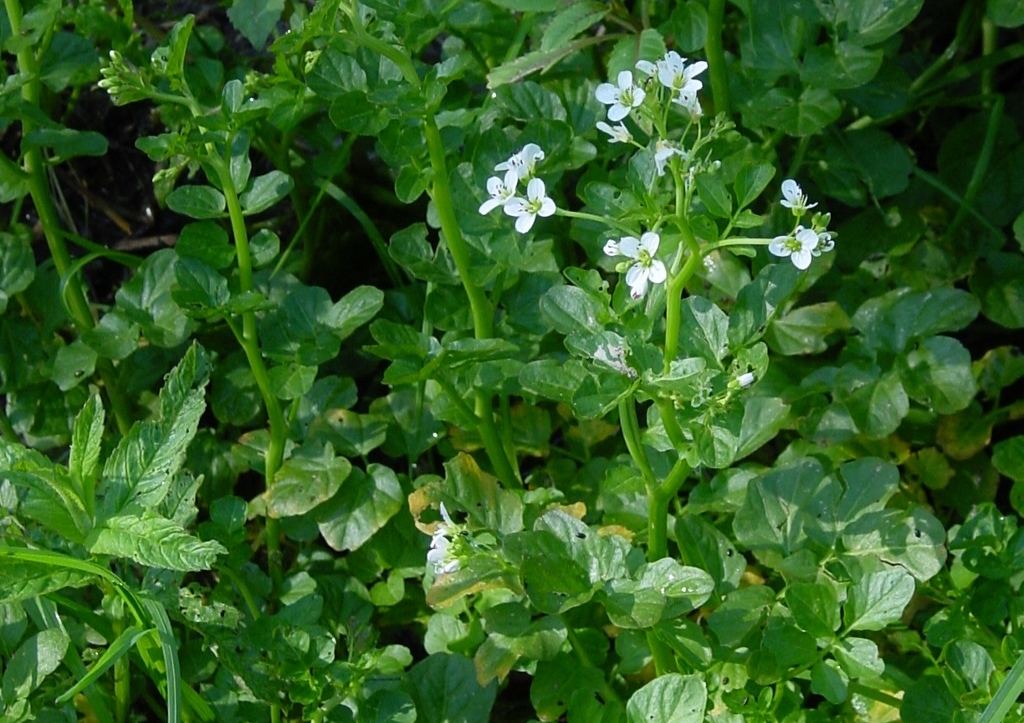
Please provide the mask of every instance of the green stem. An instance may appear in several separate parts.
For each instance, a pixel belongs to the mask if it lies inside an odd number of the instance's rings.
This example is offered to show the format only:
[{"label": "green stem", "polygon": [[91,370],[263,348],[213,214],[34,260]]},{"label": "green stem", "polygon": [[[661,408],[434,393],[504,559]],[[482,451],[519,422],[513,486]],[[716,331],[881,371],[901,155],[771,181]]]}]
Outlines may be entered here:
[{"label": "green stem", "polygon": [[627,234],[632,235],[638,234],[636,230],[628,225],[620,222],[613,218],[582,212],[572,211],[567,209],[557,208],[556,215],[565,217],[591,221],[606,226],[611,226]]},{"label": "green stem", "polygon": [[984,140],[973,170],[962,202],[944,235],[944,239],[951,238],[968,213],[968,207],[972,207],[988,169],[1002,117],[1006,99],[1001,95],[996,98],[991,110]]},{"label": "green stem", "polygon": [[[265,483],[267,490],[272,487],[277,472],[282,462],[284,448],[288,433],[288,427],[279,402],[271,387],[268,371],[260,349],[257,331],[255,312],[251,311],[242,312],[242,328],[238,338],[249,364],[267,411],[270,427],[270,437],[265,459]],[[226,164],[220,158],[214,157],[211,161],[217,170],[221,186],[226,199],[238,262],[240,289],[242,293],[254,291],[252,263],[248,236],[242,209]],[[269,573],[276,590],[280,589],[282,570],[279,523],[277,519],[267,516],[265,523]]]},{"label": "green stem", "polygon": [[[998,48],[998,29],[994,23],[986,15],[981,19],[982,37],[982,55],[985,57],[991,56]],[[982,94],[988,95],[994,93],[994,68],[988,67],[981,72],[981,88]]]},{"label": "green stem", "polygon": [[663,482],[648,494],[648,561],[655,561],[668,556],[667,541],[667,530],[668,508],[692,470],[690,466],[683,458],[679,458]]},{"label": "green stem", "polygon": [[618,408],[620,423],[625,443],[632,459],[639,469],[649,493],[656,489],[657,481],[649,464],[646,453],[643,448],[638,426],[634,397],[631,395],[619,402]]},{"label": "green stem", "polygon": [[723,113],[727,116],[731,115],[731,104],[728,79],[723,45],[722,41],[724,20],[725,0],[709,0],[708,11],[708,21],[705,48],[710,75],[713,96],[716,114]]},{"label": "green stem", "polygon": [[[21,117],[24,166],[28,179],[29,190],[56,270],[62,279],[67,278],[67,308],[79,334],[83,334],[96,326],[83,288],[77,277],[68,276],[72,263],[62,235],[61,227],[51,195],[47,173],[40,149],[36,147],[24,148],[24,141],[32,132],[36,125],[26,114]],[[96,368],[107,392],[120,434],[126,435],[131,425],[131,417],[127,400],[117,383],[114,367],[108,359],[102,358],[97,361]],[[30,77],[22,87],[22,98],[31,106],[39,107],[41,92],[37,61],[31,46],[26,46],[17,53],[18,68]],[[21,34],[22,9],[19,0],[4,0],[13,36]]]},{"label": "green stem", "polygon": [[[115,720],[119,723],[124,723],[128,718],[131,702],[130,657],[123,654],[114,664],[113,674],[114,678],[114,709]],[[120,636],[126,628],[123,614],[112,620],[114,636]]]},{"label": "green stem", "polygon": [[690,251],[690,254],[679,273],[669,280],[666,291],[666,321],[664,359],[664,372],[668,372],[670,365],[677,355],[681,316],[681,309],[682,293],[686,284],[696,271],[702,260],[702,254],[694,234],[685,218],[677,218],[676,222],[683,235],[683,239]]},{"label": "green stem", "polygon": [[902,704],[902,699],[896,697],[888,693],[876,689],[856,681],[850,681],[849,686],[850,693],[856,693],[866,698],[876,701],[893,708],[899,710]]}]

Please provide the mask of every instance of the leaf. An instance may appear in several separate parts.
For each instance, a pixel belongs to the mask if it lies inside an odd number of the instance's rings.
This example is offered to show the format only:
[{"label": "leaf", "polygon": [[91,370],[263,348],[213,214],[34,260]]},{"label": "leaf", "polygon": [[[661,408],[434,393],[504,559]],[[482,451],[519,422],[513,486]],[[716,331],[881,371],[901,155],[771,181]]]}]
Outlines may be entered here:
[{"label": "leaf", "polygon": [[227,14],[232,26],[242,34],[252,45],[255,49],[260,50],[264,48],[267,38],[280,20],[284,9],[284,0],[235,0],[232,6],[228,9]]},{"label": "leaf", "polygon": [[228,302],[230,295],[227,279],[200,259],[185,257],[179,257],[174,267],[175,285],[170,292],[174,302],[194,318],[205,318],[218,315],[219,310]]},{"label": "leaf", "polygon": [[952,288],[937,288],[927,291],[912,291],[908,289],[899,289],[871,299],[863,304],[852,317],[853,326],[862,334],[869,348],[896,354],[906,350],[913,340],[962,329],[972,322],[979,312],[979,301],[968,292]]},{"label": "leaf", "polygon": [[39,78],[52,92],[59,93],[71,86],[83,86],[97,79],[99,75],[99,54],[90,39],[79,34],[61,31],[57,31],[46,47],[39,64]]},{"label": "leaf", "polygon": [[732,218],[732,198],[723,182],[717,175],[703,174],[698,174],[695,179],[695,185],[700,199],[712,215],[721,218]]},{"label": "leaf", "polygon": [[886,666],[879,656],[877,644],[869,639],[849,636],[838,642],[832,649],[832,653],[850,678],[872,678],[882,675]]},{"label": "leaf", "polygon": [[353,56],[329,45],[319,55],[314,66],[306,75],[306,81],[310,90],[326,100],[331,101],[350,93],[358,93],[364,96],[363,104],[366,104],[365,95],[367,88],[367,77],[365,72]]},{"label": "leaf", "polygon": [[992,252],[978,259],[969,280],[971,290],[981,302],[982,312],[989,318],[1004,327],[1012,329],[1024,328],[1024,259],[1018,254]]},{"label": "leaf", "polygon": [[1001,27],[1014,28],[1024,24],[1024,4],[1019,0],[989,0],[986,4],[987,15],[997,26]]},{"label": "leaf", "polygon": [[663,619],[671,619],[690,612],[706,602],[714,590],[714,582],[708,573],[695,567],[686,567],[668,558],[664,558],[651,563],[642,565],[634,572],[634,579],[613,578],[606,583],[603,593],[603,603],[613,624],[625,628],[650,628]]},{"label": "leaf", "polygon": [[972,370],[970,352],[957,340],[943,336],[936,336],[922,340],[916,349],[909,351],[904,359],[905,369],[900,375],[908,396],[940,414],[948,415],[966,409],[978,391]]},{"label": "leaf", "polygon": [[52,374],[53,380],[61,391],[65,392],[77,386],[84,380],[91,376],[95,369],[95,365],[98,357],[96,352],[80,340],[76,340],[59,348],[54,362]]},{"label": "leaf", "polygon": [[925,0],[862,0],[837,6],[836,25],[846,22],[850,35],[849,40],[863,46],[879,43],[893,35],[911,22],[919,14]]},{"label": "leaf", "polygon": [[235,248],[229,244],[227,232],[219,225],[210,221],[188,223],[180,232],[175,248],[179,257],[192,257],[200,260],[217,270],[223,270],[231,264],[235,257]]},{"label": "leaf", "polygon": [[259,268],[267,266],[277,257],[280,251],[280,237],[274,232],[267,229],[262,229],[250,238],[250,251],[254,268]]},{"label": "leaf", "polygon": [[760,271],[754,281],[742,287],[738,294],[736,304],[729,317],[728,339],[731,348],[748,347],[763,336],[781,304],[787,300],[801,275],[791,263],[768,265]]},{"label": "leaf", "polygon": [[104,467],[100,491],[103,497],[102,506],[105,516],[116,514],[132,502],[150,509],[159,504],[168,491],[171,479],[184,462],[186,450],[196,432],[199,419],[205,409],[204,390],[208,380],[208,363],[203,348],[193,344],[182,360],[167,376],[159,397],[159,418],[145,422],[136,422],[110,455]]},{"label": "leaf", "polygon": [[340,348],[340,340],[335,333],[336,311],[327,291],[320,287],[301,286],[288,294],[280,305],[264,317],[260,325],[260,336],[264,355],[280,363],[293,363],[304,366],[318,366],[336,357]]},{"label": "leaf", "polygon": [[496,696],[497,685],[494,680],[482,688],[478,683],[473,662],[464,656],[436,652],[409,669],[406,689],[416,703],[417,723],[472,723],[489,719]]},{"label": "leaf", "polygon": [[141,630],[134,626],[129,626],[111,643],[100,657],[91,667],[87,675],[82,678],[71,688],[56,698],[55,703],[60,704],[66,702],[93,683],[129,651],[143,637],[156,631],[152,629]]},{"label": "leaf", "polygon": [[914,507],[909,510],[883,510],[870,513],[847,527],[842,536],[843,543],[850,555],[870,555],[894,565],[901,565],[919,580],[926,581],[940,571],[946,559],[946,550],[943,544],[947,533],[938,519],[922,508]]},{"label": "leaf", "polygon": [[68,468],[71,479],[86,509],[87,513],[91,514],[95,505],[95,489],[104,425],[105,413],[99,395],[93,395],[76,418],[73,427]]},{"label": "leaf", "polygon": [[395,474],[391,469],[378,464],[370,464],[365,473],[355,468],[346,481],[344,486],[334,498],[317,509],[315,515],[319,529],[325,540],[333,549],[340,551],[358,549],[393,516],[398,513],[404,499],[401,487]]},{"label": "leaf", "polygon": [[203,219],[218,218],[223,216],[226,208],[226,201],[224,195],[218,190],[208,185],[188,185],[175,188],[166,198],[166,202],[169,208],[178,213],[197,219]]},{"label": "leaf", "polygon": [[10,659],[4,672],[2,690],[5,704],[11,707],[16,701],[26,699],[42,682],[47,676],[58,668],[68,650],[70,639],[61,629],[50,628],[41,631],[24,642]]},{"label": "leaf", "polygon": [[507,534],[523,530],[523,504],[518,496],[501,488],[496,478],[482,470],[471,455],[460,453],[444,464],[445,478],[438,501],[444,500],[450,513],[454,515],[459,511],[465,511],[469,522],[476,527]]},{"label": "leaf", "polygon": [[340,130],[358,135],[375,136],[381,133],[388,125],[390,117],[386,108],[378,106],[369,101],[364,91],[354,91],[345,93],[335,98],[330,105],[328,113],[331,122]]},{"label": "leaf", "polygon": [[0,604],[15,603],[62,590],[69,587],[81,587],[95,581],[95,575],[78,570],[55,568],[51,565],[16,559],[5,559],[0,567]]},{"label": "leaf", "polygon": [[601,21],[608,10],[603,4],[589,0],[572,3],[555,15],[545,29],[541,39],[540,48],[542,52],[549,51],[559,48],[570,42],[578,34],[595,24]]},{"label": "leaf", "polygon": [[333,306],[327,321],[334,331],[339,340],[343,340],[353,333],[356,329],[370,321],[380,310],[383,306],[384,300],[384,294],[381,290],[371,286],[359,286],[348,293]]},{"label": "leaf", "polygon": [[1024,436],[1016,436],[998,443],[993,447],[992,464],[1001,474],[1019,483],[1024,483]]},{"label": "leaf", "polygon": [[873,79],[882,65],[883,53],[882,49],[868,49],[850,41],[840,41],[835,44],[828,43],[809,49],[805,55],[800,73],[801,79],[805,84],[829,90],[849,89],[864,85]]},{"label": "leaf", "polygon": [[92,520],[66,468],[54,464],[38,452],[15,445],[0,438],[0,461],[7,461],[7,466],[0,474],[0,480],[7,480],[15,486],[27,489],[17,509],[21,514],[36,521],[71,541],[81,542],[91,527]]},{"label": "leaf", "polygon": [[149,512],[139,515],[130,514],[111,517],[93,531],[85,543],[90,552],[131,559],[142,565],[186,572],[211,569],[218,555],[226,554],[227,550],[217,541],[202,541],[185,531],[180,525]]},{"label": "leaf", "polygon": [[275,476],[274,483],[264,494],[268,516],[277,518],[302,515],[334,496],[352,470],[351,462],[342,457],[334,457],[333,450],[327,445],[321,458],[293,457],[284,462]]},{"label": "leaf", "polygon": [[35,129],[26,136],[24,142],[27,147],[38,148],[47,148],[51,150],[54,157],[51,162],[56,163],[75,157],[86,156],[102,156],[107,152],[108,144],[107,138],[101,134],[94,131],[80,131],[64,127],[54,128]]},{"label": "leaf", "polygon": [[700,723],[704,720],[705,708],[707,701],[707,688],[702,678],[697,675],[682,676],[673,672],[657,678],[633,693],[628,702],[626,719],[628,723]]},{"label": "leaf", "polygon": [[882,510],[890,498],[898,491],[900,478],[899,471],[895,465],[875,457],[865,457],[841,464],[839,471],[845,486],[845,490],[837,508],[837,520],[840,526],[848,525],[869,513]]},{"label": "leaf", "polygon": [[915,590],[914,578],[904,570],[896,568],[866,574],[850,588],[849,597],[843,608],[846,630],[880,630],[899,621]]},{"label": "leaf", "polygon": [[800,307],[772,321],[765,336],[765,340],[773,351],[786,356],[804,354],[814,354],[823,352],[829,347],[825,339],[834,332],[849,330],[850,320],[840,305],[835,302],[823,302],[818,304]]},{"label": "leaf", "polygon": [[[116,294],[117,309],[127,321],[139,324],[148,341],[158,346],[170,348],[180,345],[188,338],[194,327],[193,323],[173,300],[171,290],[174,283],[174,267],[178,257],[173,249],[161,249],[152,254],[145,260],[132,279],[122,286]],[[119,334],[118,327],[114,327],[112,334]],[[118,343],[127,346],[126,341],[118,339]]]},{"label": "leaf", "polygon": [[0,233],[0,315],[6,310],[9,299],[16,294],[20,293],[29,287],[35,277],[36,266],[30,243],[27,237],[10,233]]},{"label": "leaf", "polygon": [[245,215],[254,215],[266,210],[287,196],[294,186],[294,182],[290,175],[274,170],[252,179],[247,189],[240,195],[239,199]]},{"label": "leaf", "polygon": [[845,393],[837,393],[837,400],[844,404],[860,431],[872,439],[881,439],[895,432],[909,411],[909,400],[897,371],[894,370],[875,379],[855,381],[852,390]]},{"label": "leaf", "polygon": [[715,582],[715,592],[719,595],[724,595],[738,587],[743,573],[746,567],[746,560],[736,549],[728,537],[698,515],[683,515],[677,517],[675,525],[676,540],[679,547],[681,560],[684,564],[693,566],[707,572]]},{"label": "leaf", "polygon": [[722,361],[728,352],[728,336],[729,316],[704,296],[688,296],[681,305],[680,342],[686,352],[685,356],[698,356],[704,358],[712,368],[723,369]]},{"label": "leaf", "polygon": [[840,626],[840,609],[835,589],[827,583],[815,583],[793,582],[786,589],[785,598],[786,604],[792,613],[794,621],[804,630],[815,637],[830,637]]},{"label": "leaf", "polygon": [[824,697],[830,702],[837,705],[842,704],[847,699],[849,681],[846,674],[834,660],[824,660],[815,664],[811,671],[811,691]]},{"label": "leaf", "polygon": [[609,78],[616,78],[619,72],[626,70],[636,73],[635,66],[637,61],[642,60],[654,61],[665,56],[666,48],[662,35],[656,30],[652,28],[646,28],[637,35],[628,35],[615,43],[610,53],[606,65]]},{"label": "leaf", "polygon": [[798,96],[794,90],[775,87],[754,100],[744,110],[744,117],[752,127],[767,126],[781,129],[789,135],[797,137],[809,136],[819,132],[839,118],[843,107],[837,98],[825,89],[807,87]]},{"label": "leaf", "polygon": [[737,175],[734,184],[734,191],[737,201],[737,209],[743,209],[750,205],[764,190],[775,175],[775,169],[773,165],[765,163],[756,165],[744,165]]}]

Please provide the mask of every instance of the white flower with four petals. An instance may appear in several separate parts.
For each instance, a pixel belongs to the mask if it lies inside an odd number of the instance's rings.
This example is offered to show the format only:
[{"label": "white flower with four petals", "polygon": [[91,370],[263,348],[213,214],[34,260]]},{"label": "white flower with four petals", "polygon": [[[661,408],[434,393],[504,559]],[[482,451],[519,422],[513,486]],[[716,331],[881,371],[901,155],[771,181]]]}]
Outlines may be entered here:
[{"label": "white flower with four petals", "polygon": [[538,178],[532,178],[527,185],[527,198],[513,197],[507,200],[504,205],[504,211],[508,216],[516,217],[515,226],[516,230],[521,233],[527,233],[532,227],[537,216],[548,217],[554,214],[556,210],[555,202],[546,196],[546,190],[544,182]]},{"label": "white flower with four petals", "polygon": [[801,216],[809,209],[815,207],[818,203],[808,204],[808,199],[796,181],[792,179],[787,179],[783,183],[781,188],[784,198],[781,202],[782,206],[792,209],[795,216]]},{"label": "white flower with four petals", "polygon": [[657,62],[658,78],[662,85],[673,91],[673,95],[680,104],[687,105],[686,99],[695,98],[697,93],[703,86],[702,81],[696,80],[696,76],[708,68],[707,62],[699,61],[687,66],[684,58],[674,51],[669,51],[664,58]]},{"label": "white flower with four petals", "polygon": [[654,257],[660,245],[660,236],[654,232],[648,232],[643,234],[639,240],[630,236],[624,237],[617,241],[609,239],[604,247],[604,254],[613,257],[622,256],[635,261],[627,271],[625,279],[630,288],[630,297],[637,301],[645,295],[649,283],[663,283],[667,277],[667,271],[664,263]]},{"label": "white flower with four petals", "polygon": [[631,71],[623,70],[617,76],[617,86],[610,83],[602,83],[596,89],[595,93],[597,100],[606,105],[610,106],[607,113],[608,120],[617,122],[628,116],[632,109],[641,105],[645,99],[646,93],[642,88],[634,84]]},{"label": "white flower with four petals", "polygon": [[773,255],[781,257],[789,257],[796,268],[803,270],[808,268],[819,242],[819,236],[813,229],[797,226],[795,233],[785,236],[776,237],[770,243],[768,249]]}]

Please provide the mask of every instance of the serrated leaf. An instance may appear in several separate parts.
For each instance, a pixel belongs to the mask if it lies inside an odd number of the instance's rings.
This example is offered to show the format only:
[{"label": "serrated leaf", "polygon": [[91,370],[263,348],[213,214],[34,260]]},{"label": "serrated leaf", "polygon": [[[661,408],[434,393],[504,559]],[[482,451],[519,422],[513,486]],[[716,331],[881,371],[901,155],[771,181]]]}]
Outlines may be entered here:
[{"label": "serrated leaf", "polygon": [[41,564],[37,562],[7,558],[0,567],[0,604],[15,603],[62,590],[69,587],[81,587],[95,581],[95,576],[83,571],[70,569],[56,568],[52,565]]},{"label": "serrated leaf", "polygon": [[195,571],[211,569],[218,555],[227,553],[226,549],[217,541],[203,541],[185,531],[180,525],[149,512],[140,515],[130,514],[111,517],[89,535],[85,545],[94,554],[102,554],[131,559],[142,565],[180,571]]},{"label": "serrated leaf", "polygon": [[105,410],[98,395],[93,395],[76,418],[73,427],[68,468],[73,483],[88,512],[94,510],[95,498],[95,488],[104,426]]},{"label": "serrated leaf", "polygon": [[15,486],[26,490],[17,510],[24,516],[34,520],[72,541],[81,542],[91,527],[92,520],[67,469],[60,465],[54,464],[38,452],[14,445],[0,437],[0,461],[6,462],[6,468],[0,471],[0,481],[7,480]]},{"label": "serrated leaf", "polygon": [[199,419],[205,409],[204,391],[209,373],[205,352],[197,345],[192,345],[182,360],[167,376],[159,397],[159,418],[135,424],[110,455],[104,467],[100,491],[103,497],[102,508],[105,516],[113,515],[132,502],[148,508],[157,506],[166,494],[172,477],[181,467],[188,446],[196,432]]},{"label": "serrated leaf", "polygon": [[545,30],[541,40],[540,51],[550,51],[563,46],[574,38],[578,34],[601,20],[609,10],[600,3],[588,0],[584,2],[574,2],[553,17]]}]

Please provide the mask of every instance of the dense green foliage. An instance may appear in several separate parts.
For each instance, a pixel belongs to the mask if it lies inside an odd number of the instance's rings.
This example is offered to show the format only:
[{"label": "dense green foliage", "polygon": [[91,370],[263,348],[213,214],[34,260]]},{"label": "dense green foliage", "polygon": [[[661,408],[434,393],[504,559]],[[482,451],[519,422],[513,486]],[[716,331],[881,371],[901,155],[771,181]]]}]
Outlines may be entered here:
[{"label": "dense green foliage", "polygon": [[[0,200],[8,223],[0,238],[0,723],[27,721],[521,721],[616,722],[853,721],[960,722],[1024,720],[1024,433],[1024,357],[1015,342],[1024,322],[1023,8],[1016,0],[715,0],[612,2],[553,0],[226,2],[180,17],[159,3],[6,0],[0,33],[7,78],[0,91]],[[173,241],[139,251],[122,242],[145,232]]]}]

